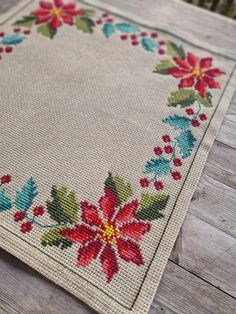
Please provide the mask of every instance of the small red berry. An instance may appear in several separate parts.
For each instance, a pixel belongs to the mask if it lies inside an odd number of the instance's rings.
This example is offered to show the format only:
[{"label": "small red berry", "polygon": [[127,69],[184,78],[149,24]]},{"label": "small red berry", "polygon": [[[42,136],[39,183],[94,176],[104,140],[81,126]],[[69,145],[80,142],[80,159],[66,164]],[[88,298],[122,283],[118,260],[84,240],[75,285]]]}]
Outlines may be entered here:
[{"label": "small red berry", "polygon": [[4,37],[5,35],[5,33],[4,32],[0,32],[0,37]]},{"label": "small red berry", "polygon": [[113,19],[111,18],[110,18],[106,20],[108,21],[106,22],[113,23]]},{"label": "small red berry", "polygon": [[44,214],[44,210],[45,211],[43,206],[41,205],[37,206],[36,206],[33,211],[34,212],[34,216],[42,216]]},{"label": "small red berry", "polygon": [[180,173],[176,171],[177,172],[172,172],[172,176],[174,180],[180,180],[182,177]]},{"label": "small red berry", "polygon": [[135,46],[139,45],[139,42],[135,40],[136,41],[132,41],[132,45]]},{"label": "small red berry", "polygon": [[155,33],[151,33],[151,37],[153,38],[157,38],[159,36],[158,33],[157,33],[153,32]]},{"label": "small red berry", "polygon": [[101,15],[105,18],[106,18],[110,15],[106,12]]},{"label": "small red berry", "polygon": [[11,182],[11,176],[9,175],[5,175],[1,177],[1,184],[7,184]]},{"label": "small red berry", "polygon": [[201,121],[207,120],[207,116],[204,114],[200,114],[199,117]]},{"label": "small red berry", "polygon": [[186,113],[189,115],[193,115],[194,114],[194,110],[192,108],[188,108],[187,110],[186,108]]},{"label": "small red berry", "polygon": [[99,25],[103,24],[103,21],[102,20],[98,20],[97,19],[96,24]]},{"label": "small red berry", "polygon": [[164,147],[165,152],[168,154],[172,153],[173,151],[173,150],[172,146],[168,145]]},{"label": "small red berry", "polygon": [[25,215],[23,211],[18,211],[20,212],[16,212],[14,215],[14,220],[17,222],[22,221],[25,217]]},{"label": "small red berry", "polygon": [[155,181],[154,186],[156,190],[162,190],[164,187],[164,185],[162,181]]},{"label": "small red berry", "polygon": [[31,32],[31,30],[27,29],[28,30],[24,30],[24,34],[27,35],[29,35]]},{"label": "small red berry", "polygon": [[157,147],[154,148],[154,153],[157,155],[161,155],[163,152],[162,148],[157,146]]},{"label": "small red berry", "polygon": [[136,40],[137,39],[137,35],[133,34],[129,37],[133,40]]},{"label": "small red berry", "polygon": [[200,124],[198,120],[192,120],[192,123],[191,121],[192,126],[196,127],[200,126]]},{"label": "small red berry", "polygon": [[147,178],[144,178],[140,179],[139,183],[140,181],[140,186],[143,187],[148,187],[150,183],[148,179]]},{"label": "small red berry", "polygon": [[160,55],[163,55],[167,52],[163,49],[159,49],[158,52]]},{"label": "small red berry", "polygon": [[20,229],[22,233],[26,233],[31,231],[32,229],[32,223],[31,222],[27,222],[22,224]]},{"label": "small red berry", "polygon": [[128,38],[128,36],[126,35],[122,35],[120,36],[121,40],[127,40]]},{"label": "small red berry", "polygon": [[143,37],[144,37],[148,36],[147,32],[141,32],[140,36],[141,35]]},{"label": "small red berry", "polygon": [[177,158],[173,159],[173,162],[176,167],[178,167],[182,165],[182,162],[180,158]]},{"label": "small red berry", "polygon": [[13,30],[15,33],[20,32],[20,28],[14,28],[14,30]]},{"label": "small red berry", "polygon": [[166,142],[166,143],[171,141],[171,139],[169,135],[166,135],[162,136],[163,141]]},{"label": "small red berry", "polygon": [[9,46],[8,45],[5,49],[6,54],[7,53],[11,53],[13,51],[13,47]]},{"label": "small red berry", "polygon": [[1,54],[4,50],[3,47],[0,47],[0,52]]},{"label": "small red berry", "polygon": [[166,43],[166,41],[164,40],[160,40],[159,43],[159,45],[165,45]]}]

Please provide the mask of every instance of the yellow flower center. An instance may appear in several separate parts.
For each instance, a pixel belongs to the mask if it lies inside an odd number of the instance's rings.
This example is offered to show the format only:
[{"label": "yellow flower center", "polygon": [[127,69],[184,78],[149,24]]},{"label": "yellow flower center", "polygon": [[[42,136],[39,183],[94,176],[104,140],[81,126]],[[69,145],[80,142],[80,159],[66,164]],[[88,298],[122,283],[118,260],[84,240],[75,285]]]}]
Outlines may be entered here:
[{"label": "yellow flower center", "polygon": [[57,16],[61,15],[62,11],[60,8],[58,8],[54,7],[51,12],[53,14],[51,15]]},{"label": "yellow flower center", "polygon": [[199,77],[202,76],[203,72],[201,68],[197,67],[196,67],[192,69],[192,75],[197,76],[195,77]]},{"label": "yellow flower center", "polygon": [[112,244],[117,244],[117,240],[120,236],[119,235],[120,230],[117,228],[111,223],[109,223],[106,221],[104,225],[105,226],[100,226],[102,232],[101,236],[99,233],[98,237],[99,236],[108,243]]}]

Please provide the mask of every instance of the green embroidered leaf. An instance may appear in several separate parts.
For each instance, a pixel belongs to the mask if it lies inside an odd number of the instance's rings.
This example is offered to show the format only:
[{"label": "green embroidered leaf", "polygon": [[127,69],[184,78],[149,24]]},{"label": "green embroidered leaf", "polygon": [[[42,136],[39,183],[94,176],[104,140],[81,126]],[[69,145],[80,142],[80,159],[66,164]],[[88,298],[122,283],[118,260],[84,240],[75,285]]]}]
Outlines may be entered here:
[{"label": "green embroidered leaf", "polygon": [[105,189],[108,188],[112,190],[114,194],[118,197],[119,200],[117,205],[119,206],[126,202],[133,194],[133,192],[130,184],[129,183],[125,183],[123,179],[120,177],[116,176],[112,176],[112,175],[113,174],[109,173],[107,178],[105,182]]},{"label": "green embroidered leaf", "polygon": [[24,27],[31,28],[35,22],[36,18],[36,16],[24,16],[21,20],[17,20],[13,25],[21,27]]},{"label": "green embroidered leaf", "polygon": [[128,23],[117,23],[116,26],[117,29],[124,33],[130,34],[131,33],[138,33],[140,32],[140,28],[135,25]]},{"label": "green embroidered leaf", "polygon": [[96,14],[95,10],[89,9],[83,9],[84,14],[88,17],[92,17]]},{"label": "green embroidered leaf", "polygon": [[105,23],[102,29],[103,33],[106,38],[109,38],[115,31],[115,26],[111,23]]},{"label": "green embroidered leaf", "polygon": [[79,205],[77,202],[76,198],[76,194],[73,192],[68,192],[67,188],[63,187],[53,186],[51,192],[51,196],[53,200],[54,201],[47,201],[47,209],[49,214],[51,218],[59,223],[75,223],[77,220]]},{"label": "green embroidered leaf", "polygon": [[144,49],[148,51],[154,52],[155,51],[157,46],[156,45],[155,41],[151,38],[147,37],[148,38],[142,38],[141,42]]},{"label": "green embroidered leaf", "polygon": [[4,45],[16,45],[22,42],[25,38],[25,37],[21,35],[17,35],[13,34],[15,35],[9,35],[4,37],[1,42]]},{"label": "green embroidered leaf", "polygon": [[52,30],[49,25],[50,24],[44,24],[42,25],[37,28],[38,32],[45,36],[51,38],[49,39],[53,39],[53,38],[56,34],[57,30]]},{"label": "green embroidered leaf", "polygon": [[180,150],[180,153],[183,159],[187,158],[192,155],[191,154],[197,140],[196,139],[190,130],[186,130],[186,131],[181,132],[179,136],[175,137],[175,139],[177,142],[178,146]]},{"label": "green embroidered leaf", "polygon": [[175,116],[169,116],[161,121],[168,124],[176,129],[184,129],[188,128],[191,122],[192,121],[188,118],[183,116],[173,115]]},{"label": "green embroidered leaf", "polygon": [[171,93],[171,97],[168,98],[168,106],[177,107],[175,106],[180,105],[181,108],[183,108],[191,106],[195,102],[196,98],[195,93],[193,90],[181,89],[180,90],[172,92]]},{"label": "green embroidered leaf", "polygon": [[144,173],[154,173],[158,176],[161,176],[170,172],[171,170],[170,166],[170,162],[169,160],[162,157],[157,159],[152,159],[146,163]]},{"label": "green embroidered leaf", "polygon": [[17,209],[27,211],[31,206],[35,197],[37,196],[37,186],[33,178],[29,178],[27,182],[22,188],[21,190],[16,191],[16,194],[15,205]]},{"label": "green embroidered leaf", "polygon": [[91,19],[87,17],[76,17],[75,23],[78,30],[80,30],[84,32],[85,33],[91,33],[89,34],[93,33],[93,28],[95,25],[95,24],[92,19]]},{"label": "green embroidered leaf", "polygon": [[65,228],[58,227],[51,230],[50,230],[42,235],[41,242],[43,246],[56,246],[62,249],[64,249],[72,246],[72,242],[70,241],[66,238],[60,235],[60,231],[64,229]]},{"label": "green embroidered leaf", "polygon": [[4,189],[0,191],[0,212],[7,211],[5,210],[10,210],[12,208],[13,204],[13,203],[10,197],[6,192]]},{"label": "green embroidered leaf", "polygon": [[159,63],[155,68],[154,73],[162,74],[166,75],[168,74],[168,70],[172,69],[172,68],[176,67],[176,65],[170,61],[168,60],[162,60],[160,65]]},{"label": "green embroidered leaf", "polygon": [[212,95],[210,92],[207,92],[205,97],[204,98],[200,98],[199,96],[199,101],[206,107],[211,107],[213,106],[212,99],[213,96]]},{"label": "green embroidered leaf", "polygon": [[168,55],[174,56],[175,57],[179,57],[183,59],[185,59],[186,55],[185,56],[185,52],[182,46],[179,46],[173,42],[169,41],[167,43],[167,51]]},{"label": "green embroidered leaf", "polygon": [[159,194],[153,195],[146,193],[142,193],[141,196],[140,204],[140,208],[136,215],[136,219],[141,220],[148,220],[150,221],[158,219],[164,217],[163,213],[162,212],[166,207],[169,199],[169,195]]}]

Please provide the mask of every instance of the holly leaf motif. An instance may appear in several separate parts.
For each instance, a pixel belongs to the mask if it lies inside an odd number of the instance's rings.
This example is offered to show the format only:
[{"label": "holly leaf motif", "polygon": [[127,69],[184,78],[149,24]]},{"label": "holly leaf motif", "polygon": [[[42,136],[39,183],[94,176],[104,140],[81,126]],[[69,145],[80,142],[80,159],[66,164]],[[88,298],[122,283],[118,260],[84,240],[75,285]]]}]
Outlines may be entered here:
[{"label": "holly leaf motif", "polygon": [[153,52],[155,51],[157,46],[155,42],[152,38],[146,37],[147,38],[142,38],[141,42],[144,49],[148,51]]},{"label": "holly leaf motif", "polygon": [[185,51],[184,50],[181,44],[179,47],[178,45],[171,41],[168,41],[167,44],[167,51],[168,55],[170,55],[174,57],[179,57],[183,59],[187,58],[186,57]]},{"label": "holly leaf motif", "polygon": [[87,17],[76,17],[75,23],[78,30],[80,30],[84,32],[85,33],[91,33],[89,34],[93,33],[93,27],[95,27],[95,24],[92,19],[91,19]]},{"label": "holly leaf motif", "polygon": [[163,213],[162,212],[166,207],[169,199],[169,195],[161,194],[157,194],[153,195],[148,193],[142,193],[141,195],[140,204],[140,208],[136,215],[136,219],[141,220],[145,220],[152,221],[164,217]]},{"label": "holly leaf motif", "polygon": [[199,101],[206,107],[211,107],[213,106],[212,99],[213,96],[212,95],[210,92],[207,92],[205,97],[204,98],[200,98],[199,96]]},{"label": "holly leaf motif", "polygon": [[37,190],[37,186],[33,178],[30,178],[22,188],[21,190],[17,190],[16,193],[15,205],[17,209],[26,211],[30,208],[33,203],[34,198],[36,197],[38,193]]},{"label": "holly leaf motif", "polygon": [[180,153],[183,159],[188,158],[192,153],[193,148],[194,150],[195,142],[197,141],[193,134],[192,134],[191,130],[186,130],[182,132],[174,139],[177,141],[178,146],[180,150]]},{"label": "holly leaf motif", "polygon": [[84,15],[88,17],[92,17],[96,14],[95,10],[89,9],[84,9],[82,10],[84,14]]},{"label": "holly leaf motif", "polygon": [[132,188],[130,184],[125,182],[121,177],[115,176],[113,176],[110,172],[105,182],[105,189],[111,189],[113,192],[118,198],[118,202],[117,206],[119,206],[126,202],[133,194]]},{"label": "holly leaf motif", "polygon": [[181,89],[173,92],[171,92],[171,96],[168,99],[168,104],[166,105],[173,107],[177,107],[178,105],[182,108],[188,107],[194,104],[196,97],[195,92],[192,90]]},{"label": "holly leaf motif", "polygon": [[177,66],[172,62],[168,60],[162,60],[160,64],[156,65],[155,70],[154,69],[153,73],[163,74],[164,75],[168,75],[168,70],[172,69],[173,68]]},{"label": "holly leaf motif", "polygon": [[176,129],[185,129],[189,127],[191,120],[189,118],[182,116],[175,115],[173,116],[169,116],[162,120],[163,122],[168,124]]},{"label": "holly leaf motif", "polygon": [[116,26],[117,29],[124,33],[130,34],[131,33],[138,33],[140,32],[140,28],[138,26],[128,23],[117,23]]},{"label": "holly leaf motif", "polygon": [[161,176],[166,174],[170,172],[171,168],[170,167],[170,162],[169,160],[162,157],[157,159],[152,159],[146,163],[144,173],[154,173],[158,176]]},{"label": "holly leaf motif", "polygon": [[7,211],[5,210],[10,210],[12,208],[13,204],[13,203],[10,197],[6,192],[4,189],[0,191],[0,212]]},{"label": "holly leaf motif", "polygon": [[114,25],[111,23],[105,23],[102,29],[103,33],[106,38],[110,38],[110,36],[114,33],[116,29]]},{"label": "holly leaf motif", "polygon": [[75,223],[77,220],[79,205],[77,202],[76,198],[76,194],[73,192],[69,192],[67,188],[63,187],[53,186],[51,192],[52,201],[47,201],[47,209],[49,214],[51,218],[59,223]]},{"label": "holly leaf motif", "polygon": [[9,35],[4,37],[1,42],[4,45],[16,45],[22,42],[25,38],[24,36],[15,34],[13,35]]},{"label": "holly leaf motif", "polygon": [[36,18],[35,16],[25,16],[20,20],[18,20],[12,25],[16,26],[30,28],[34,25]]},{"label": "holly leaf motif", "polygon": [[61,248],[61,249],[65,249],[72,246],[72,242],[60,234],[60,231],[64,230],[64,228],[58,227],[55,228],[50,230],[43,234],[41,238],[41,242],[43,246],[55,246]]},{"label": "holly leaf motif", "polygon": [[50,28],[49,24],[44,24],[42,25],[37,28],[38,32],[45,36],[51,38],[49,39],[54,39],[52,38],[56,35],[57,31],[58,30],[54,30]]}]

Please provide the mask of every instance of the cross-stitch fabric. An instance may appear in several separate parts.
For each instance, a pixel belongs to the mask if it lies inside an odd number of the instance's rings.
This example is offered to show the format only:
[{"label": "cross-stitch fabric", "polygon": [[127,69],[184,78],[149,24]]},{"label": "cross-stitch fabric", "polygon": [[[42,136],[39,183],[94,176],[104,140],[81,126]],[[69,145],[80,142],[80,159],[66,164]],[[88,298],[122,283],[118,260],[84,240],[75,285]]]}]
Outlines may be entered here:
[{"label": "cross-stitch fabric", "polygon": [[[1,18],[0,39],[0,104],[1,108],[0,205],[0,246],[78,297],[101,313],[143,314],[147,312],[180,228],[196,185],[218,128],[235,89],[235,56],[233,50],[227,48],[227,38],[224,46],[218,49],[200,33],[191,38],[191,30],[185,29],[186,37],[178,30],[179,26],[161,20],[160,30],[153,14],[158,8],[158,1],[150,1],[149,6],[138,1],[142,9],[122,1],[81,1],[74,3],[60,0],[48,1],[21,1],[18,7]],[[175,7],[181,6],[180,2],[172,1]],[[208,19],[208,14],[204,12],[202,18]]]}]

